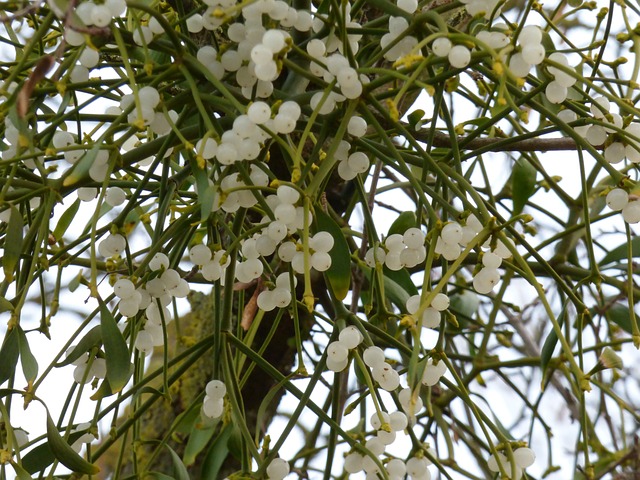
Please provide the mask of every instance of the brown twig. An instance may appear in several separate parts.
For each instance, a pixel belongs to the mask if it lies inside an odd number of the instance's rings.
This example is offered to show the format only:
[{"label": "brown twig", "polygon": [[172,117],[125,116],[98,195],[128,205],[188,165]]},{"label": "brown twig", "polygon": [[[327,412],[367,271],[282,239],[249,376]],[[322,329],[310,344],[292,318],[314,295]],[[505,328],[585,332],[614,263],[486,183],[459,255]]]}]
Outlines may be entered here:
[{"label": "brown twig", "polygon": [[13,15],[7,15],[4,13],[0,13],[0,23],[9,23],[15,20],[23,18],[34,11],[40,8],[42,2],[38,0],[35,4],[29,5],[13,13]]},{"label": "brown twig", "polygon": [[[574,139],[568,137],[560,138],[527,138],[519,140],[512,138],[475,138],[467,141],[463,136],[456,139],[460,149],[468,150],[483,149],[489,149],[494,152],[501,151],[522,151],[533,152],[556,151],[570,151],[578,149],[578,145]],[[430,142],[433,147],[452,147],[451,136],[440,132],[435,132],[432,139],[426,132],[417,132],[414,136],[418,141]],[[603,145],[593,146],[597,149],[602,149]]]}]

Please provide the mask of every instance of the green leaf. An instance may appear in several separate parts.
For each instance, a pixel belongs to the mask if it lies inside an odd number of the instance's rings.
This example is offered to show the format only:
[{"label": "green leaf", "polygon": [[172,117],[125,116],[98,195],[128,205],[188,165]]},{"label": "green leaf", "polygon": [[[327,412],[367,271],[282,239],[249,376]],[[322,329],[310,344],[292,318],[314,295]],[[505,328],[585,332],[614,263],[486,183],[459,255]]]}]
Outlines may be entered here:
[{"label": "green leaf", "polygon": [[23,236],[23,216],[15,206],[10,206],[11,211],[6,234],[4,241],[2,263],[5,277],[7,282],[11,282],[14,277],[14,271],[17,265],[22,252]]},{"label": "green leaf", "polygon": [[76,453],[62,437],[58,431],[49,413],[47,411],[47,440],[53,454],[62,464],[74,472],[94,475],[100,471],[100,468],[90,463],[85,459]]},{"label": "green leaf", "polygon": [[[183,457],[184,463],[188,466],[194,464],[198,455],[203,451],[213,436],[216,430],[215,425],[214,427],[200,428],[194,428],[189,436],[185,449]],[[214,477],[207,477],[205,478],[216,478]]]},{"label": "green leaf", "polygon": [[[30,474],[34,474],[38,472],[42,472],[50,466],[56,459],[47,441],[36,446],[23,456],[21,462],[24,469]],[[85,432],[81,431],[79,432],[74,432],[69,435],[69,442],[73,443],[82,436]]]},{"label": "green leaf", "polygon": [[101,326],[97,325],[90,330],[78,343],[75,347],[66,357],[63,361],[55,364],[55,367],[61,367],[72,364],[76,360],[96,346],[100,344],[102,340],[102,333]]},{"label": "green leaf", "polygon": [[[403,311],[406,309],[406,302],[410,296],[417,294],[417,289],[413,283],[409,284],[406,284],[406,279],[410,277],[406,270],[401,270],[395,272],[385,269],[383,275],[383,285],[385,297],[388,300],[397,307]],[[373,281],[372,276],[372,269],[363,264],[360,267],[364,274]],[[388,277],[387,273],[391,273]]]},{"label": "green leaf", "polygon": [[229,453],[228,443],[232,430],[231,424],[227,424],[213,442],[204,460],[202,470],[202,478],[217,478],[221,468]]},{"label": "green leaf", "polygon": [[53,232],[53,236],[58,240],[62,239],[66,231],[71,224],[75,218],[81,202],[80,199],[76,199],[76,201],[68,208],[65,211],[61,216]]},{"label": "green leaf", "polygon": [[36,446],[22,457],[22,464],[28,473],[33,474],[38,472],[42,472],[50,466],[55,461],[55,457],[48,443],[46,442]]},{"label": "green leaf", "polygon": [[89,174],[89,170],[93,165],[98,153],[102,147],[102,143],[95,143],[92,148],[83,155],[80,160],[67,170],[63,176],[63,186],[68,187],[72,186],[86,178]]},{"label": "green leaf", "polygon": [[422,122],[422,120],[425,114],[424,110],[418,109],[417,109],[407,115],[407,120],[412,129],[416,130],[416,127],[419,128]]},{"label": "green leaf", "polygon": [[128,347],[122,333],[119,329],[113,316],[101,298],[99,298],[100,309],[101,325],[107,372],[106,376],[113,394],[121,391],[127,383],[132,373],[132,366]]},{"label": "green leaf", "polygon": [[14,307],[12,303],[4,297],[0,297],[0,313],[8,311],[13,311]]},{"label": "green leaf", "polygon": [[1,349],[0,350],[0,385],[11,378],[15,372],[19,354],[19,341],[17,329],[13,327],[6,335]]},{"label": "green leaf", "polygon": [[400,214],[390,227],[387,236],[394,234],[398,234],[403,235],[408,228],[416,227],[417,222],[415,213],[412,211],[407,211]]},{"label": "green leaf", "polygon": [[486,116],[483,116],[475,118],[468,120],[467,120],[461,123],[461,125],[465,126],[470,125],[477,127],[484,127],[487,125],[492,123],[492,118]]},{"label": "green leaf", "polygon": [[31,351],[25,333],[19,325],[14,329],[17,331],[20,356],[23,372],[26,380],[30,383],[34,382],[38,374],[38,363]]},{"label": "green leaf", "polygon": [[[620,303],[615,303],[603,312],[604,315],[607,320],[617,325],[627,333],[632,334],[631,316],[630,311],[627,305]],[[589,310],[592,316],[597,315],[595,308],[590,308]]]},{"label": "green leaf", "polygon": [[555,330],[551,330],[544,343],[543,347],[541,351],[541,368],[543,373],[546,377],[546,371],[549,363],[553,355],[556,346],[558,342],[558,338]]},{"label": "green leaf", "polygon": [[90,398],[91,400],[96,401],[100,400],[106,397],[113,395],[115,393],[110,387],[108,379],[105,378],[100,386]]},{"label": "green leaf", "polygon": [[210,185],[208,176],[206,170],[200,168],[197,164],[196,158],[190,158],[190,163],[191,169],[196,181],[196,189],[200,206],[201,216],[201,221],[205,222],[210,216],[213,206],[216,192],[215,187]]},{"label": "green leaf", "polygon": [[[541,350],[541,367],[543,375],[543,386],[547,375],[547,368],[552,357],[556,347],[559,339],[556,333],[555,329],[552,329],[546,339]],[[565,320],[566,310],[566,305],[562,310],[561,314],[558,316],[557,320],[560,328],[562,328]]]},{"label": "green leaf", "polygon": [[536,183],[537,171],[525,157],[521,157],[516,162],[513,169],[512,180],[513,216],[517,215],[522,212],[527,202],[536,189]]},{"label": "green leaf", "polygon": [[[394,271],[389,269],[385,266],[383,267],[383,271],[385,278],[385,289],[386,287],[386,279],[391,279],[394,283],[399,285],[406,293],[409,296],[417,295],[419,293],[417,288],[415,284],[411,278],[410,274],[407,270],[403,268],[399,270]],[[398,306],[404,311],[405,307],[404,303]]]},{"label": "green leaf", "polygon": [[79,271],[77,275],[71,279],[68,285],[68,287],[71,292],[75,292],[76,289],[80,286],[83,279],[83,276],[82,271]]},{"label": "green leaf", "polygon": [[[624,243],[615,248],[607,253],[599,263],[600,267],[606,265],[624,260],[628,260],[628,243],[624,241]],[[631,241],[632,257],[640,257],[640,237],[634,237]]]},{"label": "green leaf", "polygon": [[459,294],[451,295],[450,310],[453,312],[467,318],[472,318],[477,312],[480,302],[477,295],[473,292],[469,290],[464,290]]},{"label": "green leaf", "polygon": [[171,457],[173,465],[173,475],[174,480],[190,480],[189,474],[186,468],[178,454],[167,444],[164,446],[169,450]]},{"label": "green leaf", "polygon": [[143,478],[147,479],[164,480],[173,480],[175,479],[171,476],[167,475],[163,473],[153,471],[151,472],[145,472]]},{"label": "green leaf", "polygon": [[243,438],[241,433],[240,428],[237,424],[232,422],[226,427],[230,429],[230,434],[228,439],[226,445],[230,454],[235,458],[239,460],[242,459],[244,453]]},{"label": "green leaf", "polygon": [[344,300],[349,292],[351,277],[351,253],[343,232],[336,222],[326,213],[317,208],[315,221],[317,226],[318,231],[325,231],[331,234],[334,239],[334,245],[329,253],[332,261],[330,268],[324,272],[327,282],[331,287],[335,296],[339,300]]},{"label": "green leaf", "polygon": [[19,464],[15,462],[12,462],[12,465],[16,473],[16,478],[19,480],[33,480],[30,474]]}]

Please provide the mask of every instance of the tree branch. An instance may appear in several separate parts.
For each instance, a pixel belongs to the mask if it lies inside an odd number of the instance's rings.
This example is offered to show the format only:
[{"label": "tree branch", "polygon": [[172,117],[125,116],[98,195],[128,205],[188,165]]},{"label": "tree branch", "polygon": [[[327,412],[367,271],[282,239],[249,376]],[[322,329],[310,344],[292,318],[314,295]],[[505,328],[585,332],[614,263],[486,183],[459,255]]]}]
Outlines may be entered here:
[{"label": "tree branch", "polygon": [[[472,139],[467,141],[465,137],[458,137],[457,141],[461,149],[467,150],[482,149],[490,148],[490,150],[495,152],[502,151],[525,151],[529,152],[556,151],[573,151],[579,148],[574,139],[568,137],[558,138],[526,138],[519,140],[512,138],[489,138],[485,137]],[[435,132],[432,139],[431,135],[425,132],[416,132],[414,138],[419,141],[430,142],[433,147],[452,147],[452,141],[449,135],[439,132]],[[593,146],[599,150],[603,149],[603,145]]]}]

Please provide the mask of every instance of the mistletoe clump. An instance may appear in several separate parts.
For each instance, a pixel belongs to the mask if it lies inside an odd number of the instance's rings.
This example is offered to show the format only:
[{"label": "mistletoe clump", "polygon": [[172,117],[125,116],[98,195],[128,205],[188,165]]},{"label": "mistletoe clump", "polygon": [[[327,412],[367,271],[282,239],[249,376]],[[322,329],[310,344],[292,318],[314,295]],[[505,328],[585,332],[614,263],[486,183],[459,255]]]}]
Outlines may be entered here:
[{"label": "mistletoe clump", "polygon": [[[10,5],[2,15],[0,228],[3,274],[0,285],[0,314],[7,317],[0,357],[0,469],[23,478],[104,473],[112,478],[176,475],[181,478],[324,478],[363,475],[367,478],[523,478],[578,466],[565,477],[596,478],[627,473],[638,453],[627,424],[637,417],[630,388],[634,373],[622,367],[640,343],[636,317],[635,224],[640,222],[637,164],[640,158],[637,7],[621,0],[597,11],[597,3],[574,0],[550,6],[531,1],[516,5],[497,0],[378,0],[374,1],[192,0],[186,1],[52,0]],[[556,457],[558,416],[576,436],[570,463]],[[35,402],[46,407],[44,419],[32,428],[24,425],[16,401],[26,408]],[[43,393],[53,384],[67,396],[60,407]],[[44,337],[57,352],[51,359],[34,347]],[[571,166],[569,180],[557,173],[560,162]],[[205,290],[207,301],[194,301],[195,290]],[[628,47],[633,61],[618,54]]]}]

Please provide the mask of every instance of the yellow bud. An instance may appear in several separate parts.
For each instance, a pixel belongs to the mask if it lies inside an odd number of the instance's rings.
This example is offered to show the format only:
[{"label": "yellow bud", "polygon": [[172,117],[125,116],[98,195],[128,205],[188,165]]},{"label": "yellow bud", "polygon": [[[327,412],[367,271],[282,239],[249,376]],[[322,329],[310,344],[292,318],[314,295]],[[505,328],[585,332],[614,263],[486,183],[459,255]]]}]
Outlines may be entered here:
[{"label": "yellow bud", "polygon": [[59,81],[55,83],[55,86],[57,90],[60,95],[64,96],[67,87],[66,83],[62,81]]},{"label": "yellow bud", "polygon": [[19,146],[23,148],[27,148],[29,145],[29,139],[25,135],[21,134],[19,136],[18,142],[19,140]]},{"label": "yellow bud", "polygon": [[391,99],[386,99],[385,103],[386,103],[391,118],[394,122],[398,122],[399,120],[399,112],[397,106],[393,100]]}]

